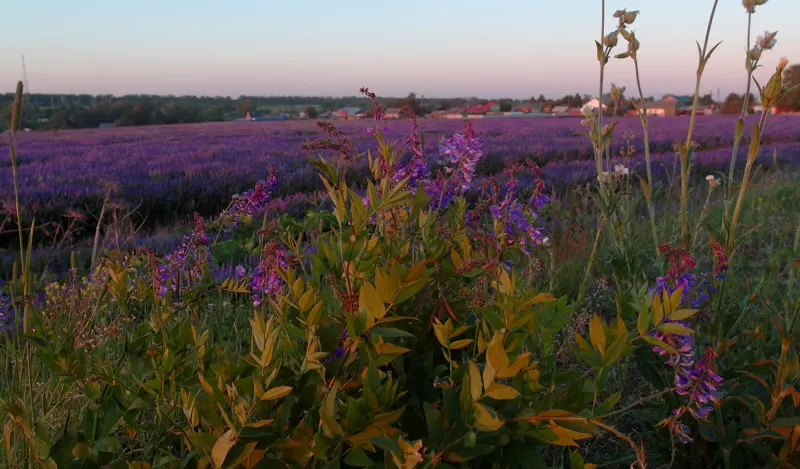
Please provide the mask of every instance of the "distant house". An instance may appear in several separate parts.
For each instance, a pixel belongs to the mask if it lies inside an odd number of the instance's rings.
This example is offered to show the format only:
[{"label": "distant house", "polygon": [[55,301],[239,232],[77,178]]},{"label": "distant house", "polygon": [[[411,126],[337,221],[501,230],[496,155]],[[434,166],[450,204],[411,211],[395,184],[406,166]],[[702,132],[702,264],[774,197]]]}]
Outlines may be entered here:
[{"label": "distant house", "polygon": [[676,102],[678,108],[683,107],[691,106],[693,104],[694,98],[693,96],[685,95],[666,95],[661,99],[664,101]]},{"label": "distant house", "polygon": [[561,106],[556,106],[552,107],[551,112],[554,116],[558,116],[560,117],[573,115],[576,110],[580,113],[579,109],[568,106],[563,105]]},{"label": "distant house", "polygon": [[358,119],[362,119],[371,118],[373,115],[373,111],[367,110],[362,110],[357,113],[356,112],[355,118]]},{"label": "distant house", "polygon": [[542,112],[542,104],[534,102],[526,102],[514,106],[512,109],[512,112],[531,113],[537,113]]},{"label": "distant house", "polygon": [[362,110],[357,107],[345,107],[335,111],[335,116],[339,119],[352,120],[357,119],[357,114]]},{"label": "distant house", "polygon": [[[594,98],[589,101],[583,105],[584,108],[588,108],[594,110],[598,109],[601,105],[601,103],[599,99],[598,98]],[[602,108],[603,110],[607,110],[607,105],[603,104],[602,103]]]},{"label": "distant house", "polygon": [[435,111],[430,114],[429,117],[435,119],[463,119],[466,115],[465,111],[460,108],[449,108],[451,109]]},{"label": "distant house", "polygon": [[471,115],[481,115],[493,112],[500,112],[500,106],[494,101],[487,102],[489,103],[478,105],[472,106],[467,109],[467,113]]},{"label": "distant house", "polygon": [[402,117],[403,116],[402,109],[403,108],[389,108],[385,110],[384,118],[389,119],[398,119]]},{"label": "distant house", "polygon": [[116,127],[115,123],[101,123],[98,127],[98,128],[103,129],[115,128]]},{"label": "distant house", "polygon": [[[678,107],[678,100],[659,100],[661,101],[647,102],[645,104],[647,115],[652,116],[657,116],[668,117],[677,115]],[[642,103],[634,103],[638,110]]]}]

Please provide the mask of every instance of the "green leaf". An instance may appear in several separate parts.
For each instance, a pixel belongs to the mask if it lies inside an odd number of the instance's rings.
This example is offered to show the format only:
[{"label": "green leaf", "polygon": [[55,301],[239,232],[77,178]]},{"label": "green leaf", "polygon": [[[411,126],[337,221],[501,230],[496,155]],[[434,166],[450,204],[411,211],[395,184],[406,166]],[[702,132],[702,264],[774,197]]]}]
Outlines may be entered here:
[{"label": "green leaf", "polygon": [[443,430],[443,424],[441,412],[428,402],[424,402],[423,406],[430,444],[433,447],[438,447],[441,441]]},{"label": "green leaf", "polygon": [[67,468],[70,462],[74,459],[73,454],[73,449],[77,443],[77,434],[72,432],[68,432],[56,441],[51,448],[50,451],[49,457],[55,462],[58,469],[62,469]]},{"label": "green leaf", "polygon": [[344,459],[344,463],[350,466],[359,467],[367,467],[371,466],[375,464],[367,455],[361,448],[355,448],[347,454]]},{"label": "green leaf", "polygon": [[370,329],[369,333],[374,335],[391,338],[414,338],[414,335],[406,331],[400,329],[394,328],[389,328],[381,327],[377,326]]},{"label": "green leaf", "polygon": [[117,437],[108,435],[101,438],[94,443],[93,448],[96,452],[115,453],[121,450],[121,445]]},{"label": "green leaf", "polygon": [[605,61],[605,52],[603,47],[601,43],[595,40],[597,56],[598,62],[604,63]]}]

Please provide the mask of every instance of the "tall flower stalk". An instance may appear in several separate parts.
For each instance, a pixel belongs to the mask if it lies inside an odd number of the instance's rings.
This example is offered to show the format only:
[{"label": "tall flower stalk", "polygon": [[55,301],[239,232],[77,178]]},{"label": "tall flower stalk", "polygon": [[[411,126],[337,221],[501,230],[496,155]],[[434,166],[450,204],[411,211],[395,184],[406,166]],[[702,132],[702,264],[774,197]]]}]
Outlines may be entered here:
[{"label": "tall flower stalk", "polygon": [[617,58],[632,58],[634,64],[637,87],[640,101],[639,116],[643,131],[643,138],[647,179],[647,184],[644,190],[647,203],[650,222],[652,239],[659,264],[661,263],[661,254],[658,248],[659,244],[652,195],[653,182],[652,178],[651,161],[649,138],[649,127],[646,104],[642,89],[639,67],[638,57],[639,41],[635,38],[635,33],[627,31],[626,26],[632,24],[638,15],[638,11],[634,11],[628,12],[624,10],[619,10],[613,15],[619,19],[618,32],[628,41],[628,48],[627,52],[617,55]]},{"label": "tall flower stalk", "polygon": [[735,172],[735,166],[741,142],[743,138],[744,124],[744,117],[748,114],[753,78],[753,73],[759,65],[759,61],[764,50],[774,47],[776,33],[768,33],[763,37],[758,39],[756,46],[752,45],[752,19],[756,6],[764,5],[768,0],[743,0],[743,5],[747,12],[748,18],[746,41],[746,62],[747,80],[740,117],[737,121],[726,187],[726,194],[724,206],[725,212],[723,223],[727,222],[733,195],[733,187]]},{"label": "tall flower stalk", "polygon": [[685,246],[691,246],[691,241],[689,232],[688,209],[688,182],[691,170],[691,157],[695,147],[692,140],[696,120],[697,110],[699,102],[701,82],[705,67],[715,50],[722,43],[718,43],[709,49],[709,40],[712,26],[719,0],[715,0],[710,14],[704,41],[702,48],[698,42],[697,45],[699,55],[697,73],[689,126],[685,143],[678,145],[681,170],[681,202],[680,206],[681,224],[681,237]]}]

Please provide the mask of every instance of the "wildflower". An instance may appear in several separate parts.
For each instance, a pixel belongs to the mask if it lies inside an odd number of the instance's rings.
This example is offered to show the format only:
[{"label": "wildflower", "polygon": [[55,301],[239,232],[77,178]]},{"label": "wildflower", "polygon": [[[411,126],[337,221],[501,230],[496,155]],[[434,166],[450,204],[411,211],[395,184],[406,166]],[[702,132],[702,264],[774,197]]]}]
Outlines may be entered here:
[{"label": "wildflower", "polygon": [[270,165],[267,180],[256,183],[255,187],[241,194],[234,195],[231,204],[220,216],[220,221],[229,229],[234,228],[246,218],[251,218],[258,213],[271,198],[271,191],[277,186],[278,180],[272,165]]},{"label": "wildflower", "polygon": [[403,179],[408,178],[408,186],[414,188],[427,176],[428,169],[419,135],[418,126],[416,116],[410,107],[406,106],[402,108],[406,116],[410,118],[412,122],[412,128],[408,139],[406,143],[411,149],[413,154],[411,159],[407,165],[396,171],[393,177],[393,183],[397,183]]},{"label": "wildflower", "polygon": [[238,278],[242,278],[246,275],[246,271],[244,267],[241,265],[237,265],[234,270],[235,276]]},{"label": "wildflower", "polygon": [[251,298],[254,306],[258,306],[264,301],[265,297],[275,296],[281,292],[285,285],[282,274],[289,269],[289,262],[285,252],[276,242],[272,241],[265,246],[262,259],[257,266],[250,282],[250,286],[253,291]]},{"label": "wildflower", "polygon": [[720,185],[720,181],[713,175],[707,175],[705,179],[708,183],[711,189],[715,189],[716,188]]},{"label": "wildflower", "polygon": [[451,175],[450,179],[456,186],[462,190],[468,190],[474,176],[477,163],[483,156],[483,148],[484,140],[473,137],[470,137],[465,134],[454,134],[441,145],[439,149],[440,155],[448,160],[451,166],[446,169]]},{"label": "wildflower", "polygon": [[153,276],[153,280],[160,296],[164,296],[170,290],[180,294],[181,287],[193,285],[202,275],[203,270],[208,262],[209,253],[205,248],[208,243],[203,220],[199,215],[195,213],[195,226],[191,234],[186,236],[182,244],[164,257],[166,262],[156,264]]},{"label": "wildflower", "polygon": [[762,49],[759,47],[755,47],[749,51],[748,54],[748,58],[752,61],[754,62],[760,60],[762,53]]},{"label": "wildflower", "polygon": [[785,70],[788,65],[788,58],[786,57],[781,57],[776,68],[777,72],[782,72]]},{"label": "wildflower", "polygon": [[624,164],[618,164],[614,166],[614,170],[615,174],[625,176],[629,174],[629,168],[625,167]]},{"label": "wildflower", "polygon": [[636,19],[639,13],[639,11],[633,11],[629,12],[626,12],[622,17],[625,24],[633,24]]},{"label": "wildflower", "polygon": [[514,199],[515,195],[514,190],[509,190],[501,203],[489,207],[489,212],[496,222],[496,226],[502,230],[499,236],[507,246],[518,246],[526,254],[530,254],[533,247],[543,244],[549,240],[540,229],[533,225],[537,218],[536,210],[542,207],[550,199],[542,193],[544,187],[538,167],[534,166],[536,177],[534,184],[534,193],[529,199],[528,203],[524,205]]},{"label": "wildflower", "polygon": [[764,36],[758,36],[756,42],[757,47],[763,50],[771,50],[777,44],[776,36],[778,32],[777,31],[773,32],[766,31]]},{"label": "wildflower", "polygon": [[380,104],[375,93],[370,92],[367,87],[360,88],[360,92],[370,100],[373,105],[373,117],[376,123],[376,128],[374,128],[372,133],[381,131],[386,130],[385,117],[385,111],[384,107]]},{"label": "wildflower", "polygon": [[743,0],[743,5],[747,12],[751,14],[756,12],[755,11],[755,6],[760,6],[766,4],[768,0]]},{"label": "wildflower", "polygon": [[712,404],[718,400],[719,396],[718,389],[719,385],[723,382],[723,378],[712,370],[715,353],[711,348],[706,348],[703,355],[697,364],[687,372],[682,371],[680,378],[678,380],[676,374],[676,394],[688,397],[689,403],[686,407],[693,417],[699,419],[706,419],[710,414],[713,408]]}]

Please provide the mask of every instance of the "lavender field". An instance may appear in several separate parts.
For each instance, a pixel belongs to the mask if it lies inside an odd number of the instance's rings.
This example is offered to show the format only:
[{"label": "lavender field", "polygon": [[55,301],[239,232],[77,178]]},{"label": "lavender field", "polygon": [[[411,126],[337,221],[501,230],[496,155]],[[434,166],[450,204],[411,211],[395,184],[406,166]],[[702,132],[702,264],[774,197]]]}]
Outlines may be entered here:
[{"label": "lavender field", "polygon": [[[273,164],[282,178],[277,192],[279,209],[293,208],[303,214],[305,196],[321,188],[320,180],[307,160],[311,155],[301,149],[302,144],[323,135],[313,120],[280,122],[224,123],[30,133],[18,135],[20,194],[27,208],[36,210],[38,219],[56,221],[68,209],[97,209],[110,182],[117,187],[116,198],[134,206],[154,224],[168,224],[196,211],[204,215],[216,212],[226,204],[232,194],[244,190],[266,176],[268,165]],[[545,183],[556,190],[596,178],[592,150],[587,138],[578,134],[582,129],[579,119],[531,118],[527,119],[483,119],[474,121],[475,130],[486,142],[487,156],[478,167],[478,178],[500,173],[506,161],[531,158],[542,167]],[[694,139],[699,147],[693,162],[698,176],[727,168],[733,141],[734,118],[722,116],[700,116]],[[800,119],[796,116],[772,116],[766,129],[759,160],[760,164],[796,167],[800,162]],[[650,135],[656,177],[663,179],[674,167],[674,141],[684,138],[688,124],[688,117],[652,119]],[[642,131],[638,118],[620,118],[610,150],[636,171],[642,169]],[[420,122],[428,161],[437,160],[437,143],[462,128],[462,122],[455,120],[425,120]],[[375,144],[366,130],[373,122],[350,121],[338,123],[363,152]],[[0,152],[0,199],[6,207],[13,196],[7,145],[2,145]],[[410,128],[410,122],[401,120],[389,122],[389,135],[403,142]],[[364,161],[356,164],[356,172],[365,170]],[[746,148],[740,150],[739,158],[743,160]]]}]

